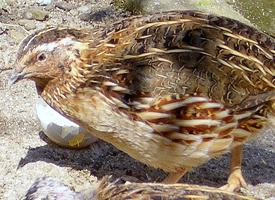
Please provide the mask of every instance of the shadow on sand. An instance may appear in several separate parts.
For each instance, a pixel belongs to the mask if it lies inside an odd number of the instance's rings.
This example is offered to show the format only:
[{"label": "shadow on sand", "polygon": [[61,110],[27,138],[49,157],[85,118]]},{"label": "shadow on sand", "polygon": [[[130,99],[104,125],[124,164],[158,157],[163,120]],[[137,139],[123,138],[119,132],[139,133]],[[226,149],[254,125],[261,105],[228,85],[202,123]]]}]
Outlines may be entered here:
[{"label": "shadow on sand", "polygon": [[[47,145],[29,149],[27,153],[26,157],[22,158],[18,166],[18,169],[29,163],[40,161],[51,163],[63,167],[70,167],[79,170],[85,169],[90,171],[92,175],[101,178],[106,175],[111,175],[115,178],[119,178],[124,177],[128,180],[138,182],[140,181],[145,182],[160,181],[165,177],[165,173],[147,166],[131,158],[111,145],[108,144],[101,141],[96,142],[86,149],[74,150],[61,148],[49,141],[41,131],[40,136],[42,139],[47,141]],[[256,146],[246,145],[244,152],[243,172],[245,178],[248,183],[253,185],[261,183],[275,183],[275,153]],[[197,168],[190,172],[183,178],[181,182],[207,185],[217,187],[221,186],[225,184],[229,173],[229,154],[217,159],[213,159],[209,162]]]}]

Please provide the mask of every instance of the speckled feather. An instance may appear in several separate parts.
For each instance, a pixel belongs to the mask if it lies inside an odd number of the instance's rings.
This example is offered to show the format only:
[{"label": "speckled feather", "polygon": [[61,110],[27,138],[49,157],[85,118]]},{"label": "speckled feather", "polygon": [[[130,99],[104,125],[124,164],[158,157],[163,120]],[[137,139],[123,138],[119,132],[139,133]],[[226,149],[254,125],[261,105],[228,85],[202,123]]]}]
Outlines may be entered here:
[{"label": "speckled feather", "polygon": [[207,199],[217,200],[221,199],[226,200],[253,200],[254,198],[247,196],[240,195],[228,192],[214,188],[203,186],[184,184],[173,184],[169,185],[153,183],[132,183],[120,184],[116,181],[112,182],[109,177],[104,177],[100,182],[95,184],[87,190],[75,192],[70,188],[62,183],[60,183],[51,178],[46,177],[37,179],[28,191],[25,197],[25,200],[33,200],[44,199],[59,200],[63,199],[70,200],[111,200],[140,200],[161,199],[163,198],[171,200],[179,200],[177,199],[185,200],[198,199],[202,200]]},{"label": "speckled feather", "polygon": [[[42,47],[52,52],[59,52],[59,57],[51,60],[50,69],[47,76],[50,81],[39,86],[42,90],[42,97],[56,110],[88,129],[96,136],[112,144],[137,159],[149,165],[171,172],[192,168],[228,151],[233,147],[255,136],[269,121],[274,112],[274,83],[275,67],[274,63],[275,43],[273,38],[253,28],[232,19],[191,11],[174,11],[145,16],[131,17],[112,25],[92,30],[79,30],[55,29],[45,30],[29,37],[23,42],[19,51],[18,62],[35,66],[30,57],[35,57],[38,49]],[[63,56],[66,58],[60,69],[54,62],[60,61]],[[46,35],[52,35],[49,40]]]}]

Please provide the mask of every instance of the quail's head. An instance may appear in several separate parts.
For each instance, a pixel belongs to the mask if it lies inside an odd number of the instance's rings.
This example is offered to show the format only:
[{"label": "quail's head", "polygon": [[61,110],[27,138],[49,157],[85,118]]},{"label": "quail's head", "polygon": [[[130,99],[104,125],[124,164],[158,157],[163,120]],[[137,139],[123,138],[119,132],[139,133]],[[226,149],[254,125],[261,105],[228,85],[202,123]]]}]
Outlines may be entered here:
[{"label": "quail's head", "polygon": [[16,59],[15,67],[13,73],[11,77],[11,82],[14,83],[20,80],[25,79],[29,79],[34,80],[37,86],[38,91],[42,92],[44,88],[50,80],[61,78],[65,72],[71,70],[72,63],[76,61],[75,58],[79,57],[80,50],[86,45],[81,40],[87,35],[81,31],[74,29],[64,29],[52,28],[50,29],[41,30],[30,35],[23,40],[20,45]]}]

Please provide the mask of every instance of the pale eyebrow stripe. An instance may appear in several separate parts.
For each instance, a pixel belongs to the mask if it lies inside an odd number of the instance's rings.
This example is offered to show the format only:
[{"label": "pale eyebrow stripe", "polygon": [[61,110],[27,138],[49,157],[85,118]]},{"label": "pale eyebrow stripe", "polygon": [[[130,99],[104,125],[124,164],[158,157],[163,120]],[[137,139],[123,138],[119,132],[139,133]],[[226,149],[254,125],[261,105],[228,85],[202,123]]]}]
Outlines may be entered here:
[{"label": "pale eyebrow stripe", "polygon": [[23,49],[24,50],[26,50],[30,43],[37,37],[44,33],[55,29],[56,28],[50,28],[52,29],[48,29],[40,32],[32,37],[28,42]]},{"label": "pale eyebrow stripe", "polygon": [[41,45],[36,48],[36,50],[43,51],[50,51],[50,52],[54,50],[57,46],[58,48],[58,45],[62,45],[67,46],[71,45],[75,42],[70,38],[63,38],[63,39],[57,42],[57,41],[52,42],[50,43],[46,43]]},{"label": "pale eyebrow stripe", "polygon": [[41,45],[36,48],[36,50],[43,51],[50,51],[50,52],[54,50],[58,45],[56,42],[51,42],[53,43],[46,43]]}]

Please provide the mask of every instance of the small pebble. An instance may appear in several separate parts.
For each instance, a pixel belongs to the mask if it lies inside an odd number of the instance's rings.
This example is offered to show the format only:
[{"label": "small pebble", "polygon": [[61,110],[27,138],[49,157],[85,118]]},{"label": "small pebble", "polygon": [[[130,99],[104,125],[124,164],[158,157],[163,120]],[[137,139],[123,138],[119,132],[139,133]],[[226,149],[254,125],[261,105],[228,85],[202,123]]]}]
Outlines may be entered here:
[{"label": "small pebble", "polygon": [[36,28],[36,26],[35,21],[26,19],[20,19],[19,21],[18,19],[18,24],[25,27],[26,30],[32,30]]},{"label": "small pebble", "polygon": [[44,21],[49,17],[48,12],[44,11],[43,10],[34,8],[35,9],[30,9],[25,12],[24,17],[26,19],[30,19],[28,20],[34,19],[40,21]]},{"label": "small pebble", "polygon": [[74,8],[74,5],[70,3],[66,2],[57,2],[55,5],[56,7],[65,11],[69,11]]}]

